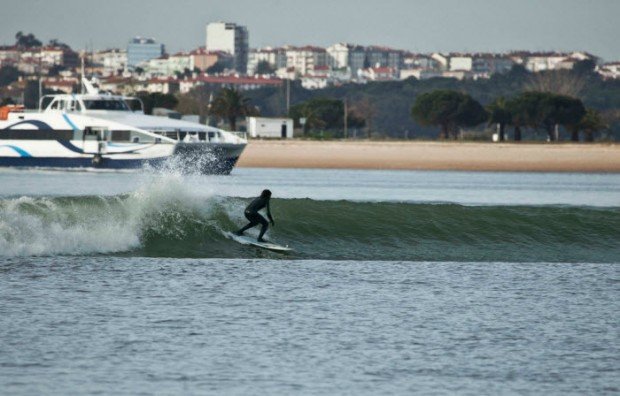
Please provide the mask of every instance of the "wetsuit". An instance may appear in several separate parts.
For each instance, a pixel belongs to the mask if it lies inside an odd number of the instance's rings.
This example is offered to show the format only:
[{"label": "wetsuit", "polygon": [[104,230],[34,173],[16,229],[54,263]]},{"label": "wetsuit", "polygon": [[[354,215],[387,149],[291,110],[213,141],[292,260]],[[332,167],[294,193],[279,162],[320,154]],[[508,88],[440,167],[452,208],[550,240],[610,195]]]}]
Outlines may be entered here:
[{"label": "wetsuit", "polygon": [[270,212],[270,208],[269,203],[270,198],[261,196],[253,200],[245,209],[244,214],[250,223],[245,226],[238,231],[237,230],[237,234],[240,235],[245,231],[261,223],[261,230],[258,239],[260,241],[264,240],[262,238],[268,228],[268,222],[258,211],[264,208],[268,209],[267,210],[267,215],[272,224],[274,222]]}]

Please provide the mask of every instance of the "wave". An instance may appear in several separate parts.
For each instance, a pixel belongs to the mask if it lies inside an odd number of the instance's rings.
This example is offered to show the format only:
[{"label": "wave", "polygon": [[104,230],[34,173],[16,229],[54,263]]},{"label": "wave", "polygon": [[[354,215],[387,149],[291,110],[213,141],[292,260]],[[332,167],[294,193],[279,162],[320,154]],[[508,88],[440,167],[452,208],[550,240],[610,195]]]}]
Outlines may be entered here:
[{"label": "wave", "polygon": [[198,195],[184,181],[168,178],[126,195],[73,197],[24,197],[0,200],[0,257],[113,254],[160,257],[213,257],[232,258],[277,257],[305,259],[451,261],[582,262],[617,262],[620,254],[617,236],[620,229],[620,208],[563,207],[553,206],[464,206],[453,204],[436,204],[335,201],[319,201],[308,199],[272,199],[272,210],[277,223],[267,234],[268,238],[295,248],[295,253],[284,256],[237,243],[225,237],[224,232],[236,229],[245,223],[242,212],[249,199]]}]

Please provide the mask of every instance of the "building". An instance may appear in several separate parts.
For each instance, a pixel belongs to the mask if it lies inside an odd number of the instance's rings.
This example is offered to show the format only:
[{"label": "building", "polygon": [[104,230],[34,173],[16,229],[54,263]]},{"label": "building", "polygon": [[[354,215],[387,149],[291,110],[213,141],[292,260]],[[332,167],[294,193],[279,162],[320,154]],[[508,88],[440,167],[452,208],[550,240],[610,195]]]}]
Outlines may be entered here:
[{"label": "building", "polygon": [[395,68],[387,67],[370,67],[372,68],[363,69],[359,71],[360,77],[371,81],[391,81],[397,79],[398,72]]},{"label": "building", "polygon": [[487,53],[477,53],[467,54],[455,53],[447,56],[449,66],[448,71],[466,71],[481,75],[499,73],[504,73],[510,71],[515,62],[509,57],[497,54]]},{"label": "building", "polygon": [[249,34],[246,27],[237,25],[233,23],[218,22],[214,23],[209,23],[206,27],[206,51],[224,51],[234,56],[234,69],[240,73],[247,73],[249,46]]},{"label": "building", "polygon": [[184,52],[180,52],[169,56],[168,61],[169,71],[169,75],[177,73],[182,73],[186,71],[186,70],[193,71],[194,67],[192,62],[193,58],[191,57],[189,53]]},{"label": "building", "polygon": [[42,83],[45,88],[66,93],[66,94],[70,94],[77,91],[80,85],[78,79],[74,77],[70,78],[49,77],[43,79]]},{"label": "building", "polygon": [[282,87],[282,80],[273,78],[251,77],[222,76],[201,75],[185,79],[180,81],[180,93],[187,93],[193,89],[201,86],[205,86],[211,89],[218,90],[222,88],[234,88],[241,91],[250,90],[266,87]]},{"label": "building", "polygon": [[298,77],[299,76],[307,75],[310,70],[314,70],[318,67],[327,66],[327,53],[324,47],[309,46],[297,47],[287,46],[286,48],[287,68],[293,68]]},{"label": "building", "polygon": [[137,65],[138,66],[145,70],[146,73],[151,76],[166,76],[170,75],[169,70],[169,56],[164,54],[160,57],[148,60]]},{"label": "building", "polygon": [[45,47],[41,47],[39,50],[39,57],[42,63],[51,66],[61,66],[69,68],[77,67],[79,62],[78,55],[76,52],[67,47],[58,47],[49,46]]},{"label": "building", "polygon": [[424,80],[432,78],[442,77],[442,72],[437,70],[420,68],[413,68],[409,69],[404,69],[400,70],[400,74],[399,75],[401,80],[403,80],[411,77],[415,78],[419,80]]},{"label": "building", "polygon": [[127,48],[127,67],[133,70],[141,63],[160,57],[164,54],[164,45],[156,42],[151,38],[146,38],[136,37],[129,42]]},{"label": "building", "polygon": [[569,53],[553,52],[537,52],[521,51],[519,52],[512,52],[508,55],[515,63],[523,65],[528,71],[535,72],[572,68],[576,62],[586,60],[591,60],[596,63],[600,60],[593,55],[586,52],[573,52]]},{"label": "building", "polygon": [[0,66],[17,64],[20,60],[21,55],[19,49],[14,46],[2,46],[0,49]]},{"label": "building", "polygon": [[203,72],[215,65],[219,63],[225,69],[234,69],[234,56],[228,53],[221,51],[206,51],[205,47],[201,47],[195,50],[194,50],[189,53],[191,70],[197,69],[201,72]]},{"label": "building", "polygon": [[358,75],[358,71],[364,68],[366,63],[366,53],[364,47],[345,43],[337,43],[327,48],[328,60],[328,64],[335,69],[341,69],[348,68],[353,76]]},{"label": "building", "polygon": [[610,63],[602,64],[596,68],[596,72],[600,74],[604,80],[613,79],[620,79],[620,62],[612,62]]},{"label": "building", "polygon": [[283,48],[277,48],[267,47],[262,49],[250,50],[248,61],[248,69],[247,71],[248,75],[252,75],[256,74],[258,64],[262,62],[267,62],[274,71],[279,69],[286,68],[287,64],[286,50]]},{"label": "building", "polygon": [[405,53],[403,56],[403,69],[413,69],[434,70],[438,70],[441,68],[441,64],[436,60],[429,55],[414,53]]},{"label": "building", "polygon": [[126,50],[114,49],[109,49],[101,51],[95,52],[92,56],[92,61],[95,65],[99,65],[103,67],[104,74],[109,75],[115,75],[120,73],[126,69],[127,65],[127,54]]},{"label": "building", "polygon": [[381,46],[370,46],[365,48],[366,56],[366,66],[371,68],[382,67],[386,67],[394,69],[398,71],[402,68],[403,60],[403,51]]},{"label": "building", "polygon": [[277,118],[255,117],[248,117],[248,132],[251,138],[293,138],[293,119],[287,118]]},{"label": "building", "polygon": [[152,78],[147,81],[146,91],[150,93],[173,94],[179,91],[179,82],[172,78],[168,77],[166,78]]}]

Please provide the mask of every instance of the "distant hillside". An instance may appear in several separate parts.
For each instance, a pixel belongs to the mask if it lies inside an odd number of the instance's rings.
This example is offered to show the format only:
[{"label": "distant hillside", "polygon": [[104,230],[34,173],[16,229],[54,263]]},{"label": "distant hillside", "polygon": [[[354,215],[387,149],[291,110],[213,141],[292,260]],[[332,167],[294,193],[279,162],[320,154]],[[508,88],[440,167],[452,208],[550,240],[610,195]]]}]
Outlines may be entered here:
[{"label": "distant hillside", "polygon": [[[416,138],[437,136],[437,129],[421,127],[414,122],[410,116],[411,107],[419,94],[439,89],[450,89],[466,92],[485,105],[500,96],[512,97],[525,90],[541,90],[566,94],[580,98],[586,106],[601,110],[612,127],[612,133],[616,140],[620,139],[620,81],[614,80],[605,81],[592,72],[579,74],[568,71],[557,71],[532,74],[517,67],[507,74],[497,74],[488,79],[458,81],[450,78],[437,78],[425,80],[410,79],[392,82],[373,82],[366,84],[350,84],[318,90],[306,90],[297,82],[291,83],[291,106],[315,97],[325,97],[339,99],[346,99],[353,109],[357,103],[364,101],[372,103],[374,116],[372,120],[372,128],[376,135]],[[259,107],[262,115],[269,116],[283,116],[286,112],[285,93],[283,88],[265,88],[245,93]]]}]

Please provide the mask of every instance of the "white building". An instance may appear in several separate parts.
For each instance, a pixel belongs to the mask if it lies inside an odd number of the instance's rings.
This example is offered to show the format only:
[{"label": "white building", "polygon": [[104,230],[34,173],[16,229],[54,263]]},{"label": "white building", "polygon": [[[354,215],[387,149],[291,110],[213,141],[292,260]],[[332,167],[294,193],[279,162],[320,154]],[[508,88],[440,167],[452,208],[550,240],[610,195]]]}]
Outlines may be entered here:
[{"label": "white building", "polygon": [[513,52],[508,55],[514,62],[522,65],[528,70],[532,72],[538,72],[548,70],[555,70],[569,68],[571,63],[573,64],[579,61],[590,59],[597,62],[598,58],[588,53],[584,52],[560,53],[561,52]]},{"label": "white building", "polygon": [[405,69],[401,70],[399,75],[401,80],[406,79],[410,77],[413,77],[419,80],[423,80],[432,78],[441,77],[443,76],[441,71],[428,69],[418,68],[413,69]]},{"label": "white building", "polygon": [[248,117],[248,131],[251,138],[293,138],[293,119],[287,118],[277,118],[255,117]]},{"label": "white building", "polygon": [[443,70],[447,70],[449,69],[449,65],[450,59],[449,57],[440,53],[434,53],[432,54],[431,54],[430,58],[435,61],[439,68],[439,69]]},{"label": "white building", "polygon": [[103,66],[103,70],[106,75],[114,75],[121,71],[125,71],[127,64],[127,54],[126,50],[114,49],[109,49],[107,50],[95,52],[92,56],[93,63]]},{"label": "white building", "polygon": [[338,43],[326,48],[328,65],[335,69],[349,69],[352,76],[353,75],[357,75],[359,70],[365,68],[366,54],[364,49],[362,46],[343,43]]},{"label": "white building", "polygon": [[315,69],[316,67],[327,66],[327,54],[324,48],[313,46],[305,46],[303,47],[285,47],[287,60],[287,68],[293,68],[298,76],[302,76],[308,74],[309,70]]},{"label": "white building", "polygon": [[514,61],[508,57],[496,54],[486,53],[475,53],[471,54],[449,54],[448,57],[449,71],[469,71],[479,75],[508,72],[514,64]]},{"label": "white building", "polygon": [[168,59],[169,67],[169,73],[173,74],[177,72],[183,73],[186,69],[193,72],[194,66],[193,61],[193,57],[188,53],[180,52],[173,55],[170,55]]},{"label": "white building", "polygon": [[249,35],[246,27],[237,25],[233,23],[217,22],[215,23],[209,23],[206,28],[206,51],[222,51],[234,55],[234,66],[236,70],[241,73],[247,73],[249,46]]},{"label": "white building", "polygon": [[153,76],[169,76],[169,66],[168,55],[163,55],[163,56],[153,59],[147,61],[138,65],[139,66],[144,69],[147,74]]},{"label": "white building", "polygon": [[277,48],[267,47],[262,49],[250,50],[248,61],[247,75],[255,75],[259,63],[266,62],[275,70],[281,69],[286,67],[287,63],[286,50],[282,48]]},{"label": "white building", "polygon": [[179,91],[179,83],[177,80],[170,78],[152,78],[147,81],[146,90],[147,92],[152,93],[173,94]]},{"label": "white building", "polygon": [[395,80],[398,72],[396,69],[389,67],[370,67],[372,68],[363,69],[359,71],[360,78],[361,77],[371,81],[390,81]]},{"label": "white building", "polygon": [[403,55],[403,69],[415,69],[436,70],[440,69],[440,63],[429,55],[413,53],[407,53]]},{"label": "white building", "polygon": [[597,67],[596,71],[605,79],[620,79],[620,62],[613,62],[609,63],[603,64]]}]

